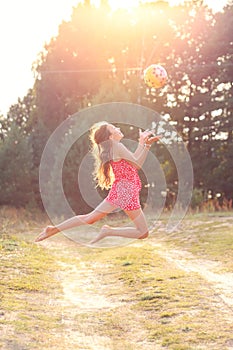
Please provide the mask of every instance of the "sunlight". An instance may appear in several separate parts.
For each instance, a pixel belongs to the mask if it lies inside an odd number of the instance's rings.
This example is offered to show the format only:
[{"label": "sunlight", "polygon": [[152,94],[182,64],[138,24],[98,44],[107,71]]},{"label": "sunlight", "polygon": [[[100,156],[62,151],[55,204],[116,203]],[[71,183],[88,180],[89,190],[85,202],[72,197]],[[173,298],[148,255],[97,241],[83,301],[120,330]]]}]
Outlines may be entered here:
[{"label": "sunlight", "polygon": [[[114,11],[121,8],[128,9],[136,8],[141,3],[146,3],[155,2],[155,0],[108,0],[108,2],[112,10]],[[219,11],[221,11],[227,0],[217,1],[208,0],[204,0],[204,3],[210,7],[214,12]],[[183,0],[164,0],[164,1],[169,3],[170,6],[176,6],[183,3],[185,1]],[[96,6],[100,5],[101,0],[92,0],[91,3]]]},{"label": "sunlight", "polygon": [[117,10],[115,9],[122,8],[129,9],[133,7],[137,7],[139,3],[139,1],[131,0],[109,0],[109,3],[112,9],[113,10]]},{"label": "sunlight", "polygon": [[[120,8],[129,9],[137,7],[139,4],[139,0],[109,0],[108,2],[112,10],[114,11]],[[102,0],[94,0],[90,2],[95,6],[99,6],[101,1]]]}]

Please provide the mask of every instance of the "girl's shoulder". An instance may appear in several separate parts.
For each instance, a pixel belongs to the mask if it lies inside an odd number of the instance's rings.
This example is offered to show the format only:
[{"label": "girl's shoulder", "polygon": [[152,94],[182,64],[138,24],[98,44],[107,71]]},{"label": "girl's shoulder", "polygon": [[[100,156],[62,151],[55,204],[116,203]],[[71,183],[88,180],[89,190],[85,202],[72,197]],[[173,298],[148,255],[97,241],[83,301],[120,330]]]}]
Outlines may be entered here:
[{"label": "girl's shoulder", "polygon": [[120,161],[122,158],[121,154],[122,152],[121,150],[123,149],[121,148],[125,146],[121,143],[119,142],[115,144],[114,143],[113,150],[113,159],[111,159],[115,162]]}]

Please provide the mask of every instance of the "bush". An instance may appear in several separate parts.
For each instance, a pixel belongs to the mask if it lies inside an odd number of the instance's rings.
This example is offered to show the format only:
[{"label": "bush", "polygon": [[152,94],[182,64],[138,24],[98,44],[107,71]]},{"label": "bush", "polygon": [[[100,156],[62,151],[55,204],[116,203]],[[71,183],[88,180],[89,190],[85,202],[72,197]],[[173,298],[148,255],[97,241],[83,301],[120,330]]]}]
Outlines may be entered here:
[{"label": "bush", "polygon": [[200,208],[204,200],[203,193],[204,192],[200,189],[196,188],[194,188],[192,195],[191,203],[191,207],[192,209],[196,209]]}]

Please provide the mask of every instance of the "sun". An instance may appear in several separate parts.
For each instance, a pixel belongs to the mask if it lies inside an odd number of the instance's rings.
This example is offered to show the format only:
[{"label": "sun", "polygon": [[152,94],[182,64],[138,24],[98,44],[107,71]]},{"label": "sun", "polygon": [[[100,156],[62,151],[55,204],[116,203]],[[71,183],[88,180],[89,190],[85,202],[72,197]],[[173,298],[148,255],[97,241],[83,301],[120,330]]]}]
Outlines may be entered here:
[{"label": "sun", "polygon": [[[119,9],[119,8],[130,9],[138,7],[140,3],[145,3],[156,2],[153,0],[108,0],[108,2],[110,6],[113,11]],[[183,0],[167,0],[170,5],[173,6],[178,4]],[[91,3],[95,5],[99,6],[101,0],[92,0]],[[160,0],[156,0],[158,1]]]},{"label": "sun", "polygon": [[124,9],[130,8],[137,7],[139,3],[139,1],[131,0],[109,0],[109,4],[113,11],[114,10],[120,8],[126,8]]}]

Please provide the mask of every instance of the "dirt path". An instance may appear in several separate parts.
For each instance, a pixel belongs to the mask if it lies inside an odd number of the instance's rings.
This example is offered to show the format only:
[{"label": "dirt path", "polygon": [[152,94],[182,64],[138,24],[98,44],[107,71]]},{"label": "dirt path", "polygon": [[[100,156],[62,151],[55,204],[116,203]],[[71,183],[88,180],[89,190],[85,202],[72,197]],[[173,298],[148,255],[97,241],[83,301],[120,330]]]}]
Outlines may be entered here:
[{"label": "dirt path", "polygon": [[166,253],[166,258],[170,261],[175,262],[177,266],[187,272],[195,272],[199,274],[208,281],[219,296],[225,303],[233,312],[233,273],[216,273],[212,271],[217,267],[220,267],[220,263],[212,261],[200,259],[197,260],[191,253],[186,252],[182,251],[173,250]]},{"label": "dirt path", "polygon": [[[117,293],[115,297],[113,293],[109,294],[111,283],[106,285],[102,282],[100,271],[106,269],[106,265],[102,266],[99,262],[84,262],[79,255],[79,246],[75,243],[70,241],[65,238],[60,237],[59,241],[44,241],[43,245],[54,251],[58,249],[60,258],[57,262],[61,268],[56,277],[61,285],[63,290],[63,296],[55,301],[51,299],[51,303],[56,303],[62,311],[63,334],[60,336],[67,349],[90,350],[107,350],[118,349],[119,345],[117,345],[111,337],[100,335],[101,332],[96,331],[96,325],[99,330],[98,319],[95,315],[106,312],[114,315],[115,308],[124,310],[125,306],[128,305],[128,295],[122,292],[120,301]],[[142,315],[134,315],[134,319],[131,320],[130,329],[130,333],[126,335],[129,342],[133,344],[132,350],[162,350],[161,347],[147,341],[147,334],[140,326],[140,322]],[[72,255],[74,263],[63,262],[62,257],[69,255],[69,247],[75,247],[76,252]],[[116,287],[124,291],[124,287],[119,280]],[[82,319],[82,315],[89,315],[89,320],[84,319],[80,324],[79,320]],[[123,345],[122,349],[128,348]]]},{"label": "dirt path", "polygon": [[83,262],[78,270],[77,266],[60,263],[61,267],[63,271],[60,275],[64,296],[64,298],[61,302],[63,309],[63,323],[65,327],[65,340],[68,348],[72,348],[76,345],[80,349],[91,349],[95,350],[110,349],[112,348],[111,340],[109,337],[101,336],[95,333],[92,335],[87,336],[87,331],[88,325],[84,324],[79,324],[78,331],[74,326],[74,320],[77,319],[77,315],[80,314],[92,313],[97,311],[112,310],[121,304],[115,300],[105,297],[106,292],[104,286],[96,278],[94,270],[89,268]]},{"label": "dirt path", "polygon": [[88,313],[106,309],[114,309],[117,305],[114,300],[108,300],[105,296],[104,286],[96,278],[94,271],[94,269],[87,268],[86,264],[80,260],[79,253],[79,247],[77,244],[77,251],[72,253],[73,259],[73,263],[64,262],[62,258],[69,256],[71,247],[76,245],[62,236],[57,240],[44,241],[42,244],[49,250],[57,251],[59,258],[56,263],[60,266],[60,270],[56,273],[56,277],[62,287],[63,292],[61,297],[51,301],[52,304],[56,303],[62,314],[62,326],[63,331],[60,336],[62,344],[68,349],[77,349],[100,350],[112,349],[111,339],[109,337],[101,336],[93,332],[93,335],[87,335],[88,325],[84,322],[77,324],[77,316]]},{"label": "dirt path", "polygon": [[[228,272],[226,273],[217,273],[216,269],[222,270],[222,266],[221,262],[212,260],[202,259],[194,255],[186,250],[166,248],[166,243],[162,240],[158,243],[152,239],[150,242],[153,246],[158,248],[158,253],[168,261],[173,263],[179,268],[184,271],[189,273],[192,272],[197,273],[207,281],[215,292],[215,295],[218,296],[225,305],[225,308],[229,309],[230,313],[232,313],[232,321],[233,319],[233,273]],[[217,225],[211,227],[213,228],[227,226],[232,227],[232,217],[225,217],[217,219],[222,221]],[[196,232],[195,226],[199,226],[203,223],[199,221],[192,222],[192,228],[189,227],[189,232]],[[158,225],[158,231],[164,232],[164,227],[162,224],[161,229]],[[213,221],[205,221],[205,224],[213,224]],[[230,222],[226,222],[227,218]]]},{"label": "dirt path", "polygon": [[219,262],[213,261],[197,258],[189,252],[175,249],[171,249],[167,250],[163,244],[154,244],[154,246],[158,247],[158,253],[162,256],[168,261],[173,263],[179,268],[186,272],[192,272],[197,273],[202,276],[205,280],[211,284],[212,289],[214,289],[216,293],[222,300],[229,309],[233,312],[233,273],[217,273],[212,271],[215,269],[221,267],[221,265]]}]

